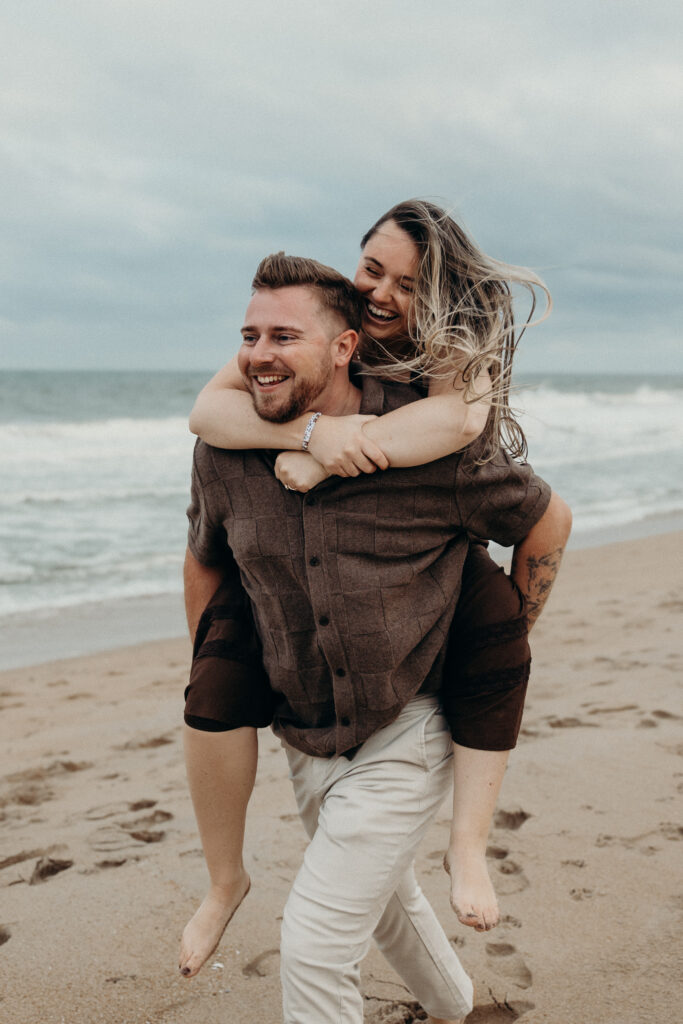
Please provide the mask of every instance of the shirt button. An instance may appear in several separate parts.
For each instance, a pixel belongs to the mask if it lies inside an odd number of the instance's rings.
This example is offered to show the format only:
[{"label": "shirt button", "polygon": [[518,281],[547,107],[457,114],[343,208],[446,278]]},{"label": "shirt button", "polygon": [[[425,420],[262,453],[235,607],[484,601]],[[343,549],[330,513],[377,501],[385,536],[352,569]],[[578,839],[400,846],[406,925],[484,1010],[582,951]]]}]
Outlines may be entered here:
[{"label": "shirt button", "polygon": [[320,617],[318,621],[321,626],[326,626],[328,625],[330,620],[327,616],[324,615]]},{"label": "shirt button", "polygon": [[318,566],[319,564],[319,559],[314,556],[309,559],[309,564],[312,566]]},{"label": "shirt button", "polygon": [[348,727],[350,724],[350,719],[346,716],[342,716],[340,720],[341,725],[344,727]]},{"label": "shirt button", "polygon": [[344,668],[337,668],[336,671],[336,675],[339,677],[345,677],[346,673]]}]

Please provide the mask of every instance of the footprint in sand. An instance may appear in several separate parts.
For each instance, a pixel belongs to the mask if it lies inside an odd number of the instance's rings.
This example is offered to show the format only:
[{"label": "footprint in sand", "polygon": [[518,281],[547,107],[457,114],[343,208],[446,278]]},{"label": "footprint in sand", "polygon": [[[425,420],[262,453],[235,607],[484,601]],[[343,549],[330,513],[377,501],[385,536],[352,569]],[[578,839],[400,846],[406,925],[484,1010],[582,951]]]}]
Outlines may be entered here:
[{"label": "footprint in sand", "polygon": [[[131,820],[116,822],[98,827],[89,840],[91,847],[100,852],[114,852],[141,844],[156,843],[162,841],[167,833],[163,830],[153,830],[146,826],[154,825],[170,820],[174,816],[169,812],[157,809],[151,813]],[[98,820],[116,815],[123,809],[128,810],[147,808],[154,805],[157,801],[138,801],[134,803],[111,805],[94,809],[85,816],[93,820]]]},{"label": "footprint in sand", "polygon": [[534,1003],[523,1001],[508,1002],[506,998],[504,1001],[475,1007],[470,1015],[466,1018],[467,1024],[509,1024],[536,1007]]},{"label": "footprint in sand", "polygon": [[142,830],[128,831],[116,825],[104,826],[96,831],[89,841],[93,849],[99,852],[114,852],[143,844],[160,842],[165,838],[166,834],[163,830],[159,831]]},{"label": "footprint in sand", "polygon": [[128,831],[135,829],[138,830],[142,826],[156,825],[173,819],[173,813],[158,809],[149,814],[138,818],[129,822],[121,822],[120,827]]},{"label": "footprint in sand", "polygon": [[630,711],[640,711],[638,705],[632,704],[625,704],[625,705],[601,708],[594,708],[587,713],[592,716],[606,714],[612,714]]},{"label": "footprint in sand", "polygon": [[22,806],[37,806],[54,798],[54,792],[44,783],[28,783],[17,786],[10,790],[5,799],[6,803]]},{"label": "footprint in sand", "polygon": [[[416,1024],[427,1020],[427,1014],[416,1001],[389,1000],[365,995],[366,1011],[364,1017],[366,1024]],[[510,1002],[506,1001],[476,1006],[467,1018],[467,1024],[510,1024],[526,1013],[534,1008],[535,1004],[528,1002]]]},{"label": "footprint in sand", "polygon": [[22,851],[17,854],[10,855],[0,860],[0,870],[26,861],[38,857],[38,858],[46,855],[48,851],[44,849],[32,849],[34,850]]},{"label": "footprint in sand", "polygon": [[491,859],[498,860],[503,860],[508,856],[509,850],[503,847],[492,845],[486,847],[486,856]]},{"label": "footprint in sand", "polygon": [[30,806],[36,806],[53,799],[55,794],[48,784],[48,780],[58,776],[82,771],[92,767],[92,762],[77,762],[65,760],[57,760],[46,766],[41,766],[24,770],[10,774],[5,777],[6,781],[13,785],[5,799],[5,803]]},{"label": "footprint in sand", "polygon": [[166,735],[162,735],[148,739],[134,740],[128,740],[125,744],[113,746],[115,750],[139,750],[152,749],[173,743],[173,738]]},{"label": "footprint in sand", "polygon": [[274,959],[279,957],[279,949],[274,948],[265,951],[258,955],[247,963],[242,970],[242,974],[246,977],[266,977],[276,972],[275,971]]},{"label": "footprint in sand", "polygon": [[486,944],[485,948],[489,964],[492,970],[510,980],[521,989],[528,989],[532,983],[532,975],[524,960],[513,944],[506,942],[492,942]]},{"label": "footprint in sand", "polygon": [[515,831],[521,827],[531,816],[530,814],[521,809],[510,811],[500,809],[495,812],[493,821],[495,828]]},{"label": "footprint in sand", "polygon": [[[6,777],[8,781],[14,783],[43,781],[45,779],[58,773],[60,762],[54,762],[47,766],[41,766],[12,773]],[[75,763],[72,770],[77,770]],[[62,767],[61,771],[70,770]],[[64,764],[72,764],[69,761]],[[91,767],[88,763],[87,767]]]},{"label": "footprint in sand", "polygon": [[10,929],[6,926],[0,925],[0,946],[6,943],[11,937],[11,933]]},{"label": "footprint in sand", "polygon": [[43,857],[37,861],[29,881],[29,885],[33,885],[41,883],[53,877],[57,874],[73,866],[73,860],[64,860],[48,857]]},{"label": "footprint in sand", "polygon": [[646,841],[652,837],[659,837],[672,841],[680,841],[683,837],[683,826],[673,822],[660,822],[658,827],[641,834],[631,837],[616,836],[602,833],[598,835],[595,841],[595,846],[602,847],[620,845],[627,849],[633,849],[645,855],[652,855],[659,849]]},{"label": "footprint in sand", "polygon": [[511,915],[506,915],[502,917],[501,922],[502,925],[507,925],[516,928],[522,928],[522,922],[517,918]]},{"label": "footprint in sand", "polygon": [[427,1020],[427,1015],[416,1001],[404,1000],[393,1000],[371,995],[364,995],[364,1002],[365,1006],[364,1021],[368,1024],[414,1024],[414,1022],[422,1022]]},{"label": "footprint in sand", "polygon": [[133,802],[119,802],[111,803],[92,808],[87,811],[84,816],[87,820],[100,820],[120,814],[149,809],[155,806],[158,801],[145,799]]},{"label": "footprint in sand", "polygon": [[597,727],[597,723],[590,722],[586,722],[576,717],[571,716],[560,718],[550,716],[546,718],[547,726],[554,729],[563,728]]},{"label": "footprint in sand", "polygon": [[501,895],[511,895],[524,890],[529,887],[529,881],[519,864],[509,860],[503,860],[498,865],[498,872],[505,877],[497,881],[495,888]]}]

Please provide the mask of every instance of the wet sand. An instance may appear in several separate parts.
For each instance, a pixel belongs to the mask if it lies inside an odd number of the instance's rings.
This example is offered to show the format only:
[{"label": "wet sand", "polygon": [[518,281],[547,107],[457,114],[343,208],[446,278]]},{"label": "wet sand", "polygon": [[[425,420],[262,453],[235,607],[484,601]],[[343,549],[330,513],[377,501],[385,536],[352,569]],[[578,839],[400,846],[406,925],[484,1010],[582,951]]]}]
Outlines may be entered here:
[{"label": "wet sand", "polygon": [[[267,729],[261,733],[259,776],[248,823],[247,863],[253,886],[211,961],[192,983],[181,979],[175,966],[180,931],[206,890],[206,875],[184,776],[181,745],[182,697],[189,655],[187,640],[163,640],[1,673],[0,888],[0,1020],[5,1024],[275,1024],[280,1021],[278,941],[281,912],[305,846],[279,745]],[[533,635],[534,664],[521,741],[511,760],[488,850],[504,919],[496,931],[481,936],[459,925],[449,907],[447,881],[441,866],[448,821],[446,804],[420,850],[417,867],[423,885],[475,983],[478,998],[471,1024],[518,1021],[522,1024],[641,1024],[680,1019],[681,870],[683,747],[680,683],[683,666],[683,533],[570,551],[553,596]],[[394,1024],[419,1019],[407,992],[374,949],[363,964],[366,1021]]]}]

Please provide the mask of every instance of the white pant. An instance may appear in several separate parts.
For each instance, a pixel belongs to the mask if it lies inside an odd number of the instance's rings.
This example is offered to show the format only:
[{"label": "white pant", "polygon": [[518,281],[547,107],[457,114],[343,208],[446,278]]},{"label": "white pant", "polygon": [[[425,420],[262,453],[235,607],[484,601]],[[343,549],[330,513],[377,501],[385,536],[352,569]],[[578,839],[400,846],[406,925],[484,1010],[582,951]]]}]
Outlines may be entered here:
[{"label": "white pant", "polygon": [[436,698],[425,696],[413,699],[396,720],[366,741],[351,761],[344,757],[316,758],[285,745],[299,811],[311,840],[284,910],[281,950],[284,1024],[361,1024],[364,1017],[358,970],[373,936],[386,957],[430,1016],[459,1019],[472,1009],[472,985],[416,881],[412,866],[416,850],[449,789],[452,751],[450,735]]}]

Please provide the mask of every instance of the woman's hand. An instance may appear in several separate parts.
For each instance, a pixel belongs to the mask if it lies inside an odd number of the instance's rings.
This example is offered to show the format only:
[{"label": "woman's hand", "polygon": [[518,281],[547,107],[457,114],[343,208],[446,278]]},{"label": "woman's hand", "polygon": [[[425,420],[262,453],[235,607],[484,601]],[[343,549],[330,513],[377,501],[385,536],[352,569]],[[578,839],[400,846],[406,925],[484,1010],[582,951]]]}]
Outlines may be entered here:
[{"label": "woman's hand", "polygon": [[388,468],[389,461],[380,447],[363,432],[363,425],[378,418],[374,416],[357,414],[344,416],[322,416],[317,420],[310,439],[308,450],[329,475],[337,475],[342,477],[357,476],[361,473],[372,473],[378,468],[383,470]]},{"label": "woman's hand", "polygon": [[310,453],[302,451],[283,451],[277,457],[275,463],[275,476],[283,485],[289,489],[305,493],[331,475],[320,464]]}]

